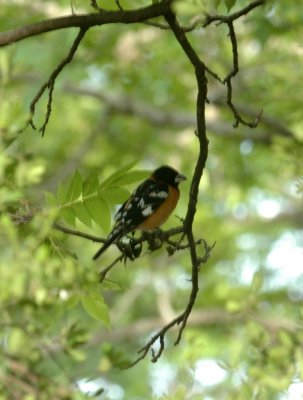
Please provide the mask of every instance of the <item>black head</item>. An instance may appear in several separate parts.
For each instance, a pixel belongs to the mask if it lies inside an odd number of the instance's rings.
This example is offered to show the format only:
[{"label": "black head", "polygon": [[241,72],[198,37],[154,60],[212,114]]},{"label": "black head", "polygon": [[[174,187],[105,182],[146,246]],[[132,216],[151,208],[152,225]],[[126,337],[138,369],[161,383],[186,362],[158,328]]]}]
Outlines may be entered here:
[{"label": "black head", "polygon": [[181,174],[170,166],[165,165],[158,168],[153,172],[153,176],[155,179],[168,184],[173,187],[177,188],[180,182],[187,179],[184,175]]}]

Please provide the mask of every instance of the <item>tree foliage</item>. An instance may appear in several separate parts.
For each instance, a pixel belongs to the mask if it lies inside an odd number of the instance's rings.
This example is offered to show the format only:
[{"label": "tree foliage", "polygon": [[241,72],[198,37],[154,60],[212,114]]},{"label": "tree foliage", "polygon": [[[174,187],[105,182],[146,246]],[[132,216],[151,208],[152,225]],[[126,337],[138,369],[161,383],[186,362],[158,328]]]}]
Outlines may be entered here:
[{"label": "tree foliage", "polygon": [[[284,0],[112,1],[62,0],[22,2],[13,0],[1,3],[0,64],[0,213],[1,241],[0,276],[1,338],[0,399],[86,398],[88,391],[93,398],[121,400],[125,399],[297,399],[303,372],[302,331],[302,194],[303,190],[301,114],[302,50],[302,5]],[[135,236],[137,254],[128,254],[126,242],[111,247],[96,264],[90,259],[109,232],[116,207],[126,199],[132,189],[155,167],[162,164],[173,165],[188,176],[176,213],[165,225],[163,232],[151,237]]]}]

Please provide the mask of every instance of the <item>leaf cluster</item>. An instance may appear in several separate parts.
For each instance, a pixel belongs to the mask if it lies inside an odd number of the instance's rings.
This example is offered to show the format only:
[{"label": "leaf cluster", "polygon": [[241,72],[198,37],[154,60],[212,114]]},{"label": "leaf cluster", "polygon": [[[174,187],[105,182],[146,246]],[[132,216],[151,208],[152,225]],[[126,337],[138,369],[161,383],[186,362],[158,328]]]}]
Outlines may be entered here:
[{"label": "leaf cluster", "polygon": [[148,176],[148,172],[140,170],[129,171],[135,164],[132,162],[114,172],[104,180],[100,182],[97,173],[90,174],[87,178],[83,179],[80,173],[76,170],[70,181],[64,184],[59,184],[56,195],[49,192],[45,194],[48,206],[58,212],[58,218],[62,218],[67,223],[75,227],[77,219],[91,229],[93,222],[100,226],[104,232],[108,232],[111,224],[111,211],[114,205],[123,203],[129,197],[129,191],[124,187],[130,184],[140,181]]}]

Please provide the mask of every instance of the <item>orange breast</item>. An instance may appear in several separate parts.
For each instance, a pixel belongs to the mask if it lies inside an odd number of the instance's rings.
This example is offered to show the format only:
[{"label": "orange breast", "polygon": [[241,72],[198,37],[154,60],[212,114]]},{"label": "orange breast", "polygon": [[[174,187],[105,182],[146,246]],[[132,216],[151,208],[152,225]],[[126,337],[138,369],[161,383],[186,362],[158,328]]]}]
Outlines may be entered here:
[{"label": "orange breast", "polygon": [[165,200],[152,215],[148,216],[143,223],[139,225],[137,229],[146,230],[153,230],[162,225],[168,218],[172,213],[176,206],[179,199],[180,194],[178,190],[171,187],[169,187],[169,196]]}]

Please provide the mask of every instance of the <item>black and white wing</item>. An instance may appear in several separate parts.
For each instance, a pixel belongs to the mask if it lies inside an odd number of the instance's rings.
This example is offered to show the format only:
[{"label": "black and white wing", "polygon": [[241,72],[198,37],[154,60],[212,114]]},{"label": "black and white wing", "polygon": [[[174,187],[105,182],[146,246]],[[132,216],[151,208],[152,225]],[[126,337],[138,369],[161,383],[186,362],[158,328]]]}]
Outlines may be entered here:
[{"label": "black and white wing", "polygon": [[115,228],[119,230],[123,236],[124,235],[132,231],[142,224],[148,217],[156,211],[169,195],[169,189],[167,184],[149,179],[147,179],[134,191],[130,197],[119,209],[115,216],[116,223],[112,233],[114,233]]}]

